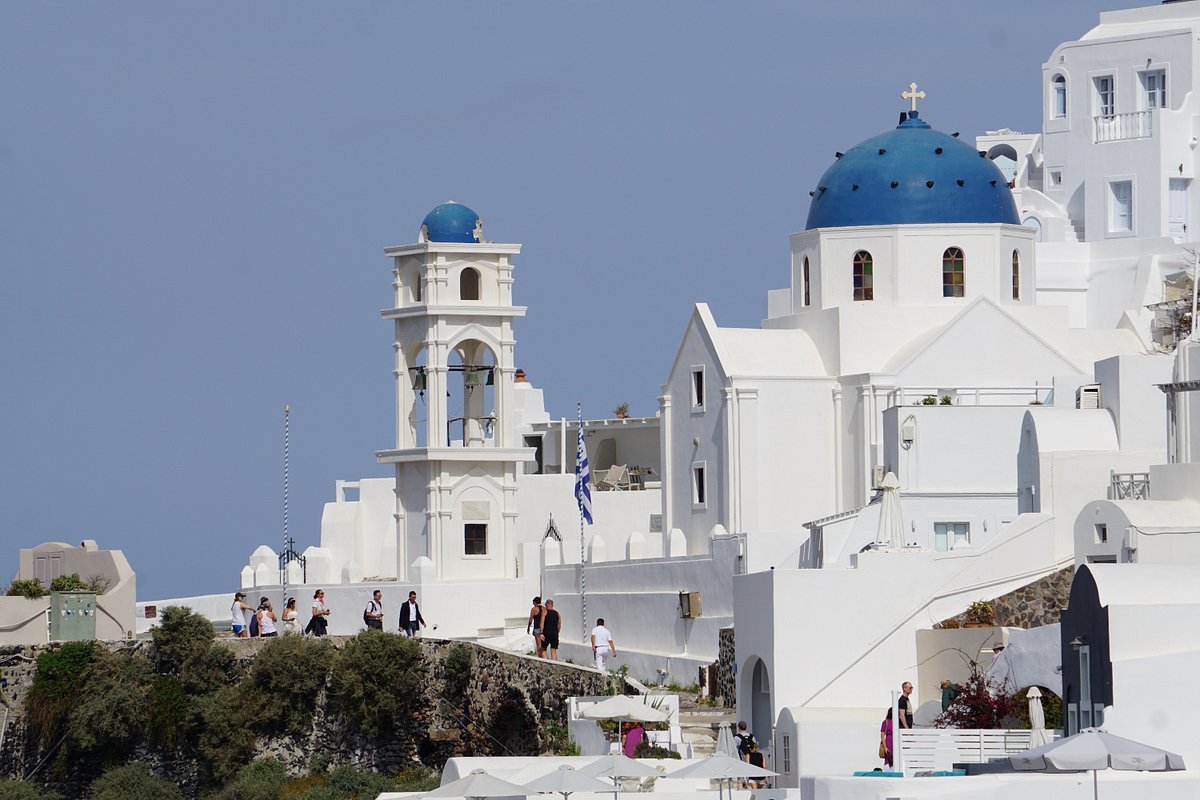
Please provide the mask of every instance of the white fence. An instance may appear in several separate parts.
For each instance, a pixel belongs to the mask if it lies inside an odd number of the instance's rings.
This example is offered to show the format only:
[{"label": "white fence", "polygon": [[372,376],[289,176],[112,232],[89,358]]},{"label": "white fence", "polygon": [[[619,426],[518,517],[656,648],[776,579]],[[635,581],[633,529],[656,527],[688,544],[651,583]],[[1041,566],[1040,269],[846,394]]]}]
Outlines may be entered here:
[{"label": "white fence", "polygon": [[[897,731],[899,752],[906,773],[928,770],[950,770],[954,763],[984,763],[994,758],[1001,758],[1031,749],[1032,730],[932,729],[918,728]],[[1052,741],[1062,737],[1062,731],[1045,731],[1047,741]]]}]

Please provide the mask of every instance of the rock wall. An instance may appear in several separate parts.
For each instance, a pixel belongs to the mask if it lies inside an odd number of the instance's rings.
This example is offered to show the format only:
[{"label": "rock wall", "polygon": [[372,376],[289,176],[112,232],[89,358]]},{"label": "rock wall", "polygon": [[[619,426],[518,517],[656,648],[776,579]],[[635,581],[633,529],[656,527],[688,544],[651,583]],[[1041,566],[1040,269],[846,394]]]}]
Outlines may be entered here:
[{"label": "rock wall", "polygon": [[[393,733],[385,740],[371,740],[344,722],[322,690],[314,705],[311,727],[301,736],[261,737],[247,744],[255,757],[279,758],[293,774],[304,774],[316,760],[332,766],[350,764],[363,769],[393,774],[418,764],[440,769],[449,757],[465,755],[537,755],[543,751],[544,726],[551,721],[566,725],[566,701],[569,696],[605,694],[609,679],[593,669],[498,651],[470,644],[471,668],[465,681],[459,682],[447,673],[446,657],[456,643],[427,639],[419,641],[428,670],[421,697],[405,720],[396,720]],[[0,718],[9,711],[0,747],[0,777],[24,777],[37,768],[34,779],[70,798],[82,796],[103,765],[86,763],[54,764],[63,754],[44,750],[26,734],[22,716],[24,697],[35,676],[37,655],[58,645],[45,645],[23,648],[0,648]],[[203,766],[197,755],[138,745],[130,760],[145,764],[157,775],[179,785],[190,798],[200,794]],[[263,641],[223,640],[245,664],[253,661]],[[153,649],[147,642],[133,657],[151,657]],[[110,643],[110,649],[128,648],[128,643]],[[329,637],[337,648],[345,639]]]},{"label": "rock wall", "polygon": [[[996,626],[1028,629],[1059,623],[1061,610],[1067,607],[1074,570],[1073,566],[1055,572],[1005,595],[989,600],[993,608]],[[938,623],[937,627],[959,627],[966,623],[966,614],[961,614]]]},{"label": "rock wall", "polygon": [[733,625],[719,630],[717,672],[716,687],[713,693],[716,704],[729,708],[735,707],[736,699],[735,666],[736,662],[735,645],[735,630]]}]

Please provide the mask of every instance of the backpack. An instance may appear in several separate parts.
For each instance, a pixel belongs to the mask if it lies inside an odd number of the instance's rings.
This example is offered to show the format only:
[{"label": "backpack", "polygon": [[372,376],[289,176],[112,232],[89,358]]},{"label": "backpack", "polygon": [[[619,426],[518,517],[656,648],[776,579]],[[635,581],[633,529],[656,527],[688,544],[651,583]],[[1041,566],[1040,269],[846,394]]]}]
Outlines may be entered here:
[{"label": "backpack", "polygon": [[257,610],[249,616],[249,634],[251,638],[259,636],[259,620]]}]

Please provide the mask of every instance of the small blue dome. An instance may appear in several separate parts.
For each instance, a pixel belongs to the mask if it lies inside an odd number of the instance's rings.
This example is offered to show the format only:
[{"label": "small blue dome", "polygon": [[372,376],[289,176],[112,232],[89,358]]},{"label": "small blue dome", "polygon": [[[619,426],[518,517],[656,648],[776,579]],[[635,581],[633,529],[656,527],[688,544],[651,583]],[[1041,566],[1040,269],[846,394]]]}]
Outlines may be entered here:
[{"label": "small blue dome", "polygon": [[475,243],[481,240],[476,237],[476,231],[480,224],[479,216],[467,206],[449,201],[435,207],[425,217],[421,226],[425,228],[427,241],[451,243]]},{"label": "small blue dome", "polygon": [[825,172],[813,194],[805,229],[896,224],[983,223],[1019,224],[1017,209],[1006,180],[994,163],[964,141],[936,131],[913,112],[893,130],[873,137],[848,150]]}]

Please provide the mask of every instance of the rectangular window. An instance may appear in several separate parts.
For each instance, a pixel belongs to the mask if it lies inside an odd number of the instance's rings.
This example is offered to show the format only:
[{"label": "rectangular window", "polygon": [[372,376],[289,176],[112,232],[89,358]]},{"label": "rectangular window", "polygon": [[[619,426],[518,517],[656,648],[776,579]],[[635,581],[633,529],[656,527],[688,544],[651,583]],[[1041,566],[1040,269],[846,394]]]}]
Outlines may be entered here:
[{"label": "rectangular window", "polygon": [[1145,109],[1165,108],[1167,100],[1166,89],[1166,76],[1164,70],[1155,70],[1141,73],[1143,92],[1143,105]]},{"label": "rectangular window", "polygon": [[1095,524],[1095,543],[1107,543],[1107,528],[1106,524]]},{"label": "rectangular window", "polygon": [[811,304],[810,283],[810,267],[808,258],[806,257],[803,263],[803,305],[807,307]]},{"label": "rectangular window", "polygon": [[1080,684],[1079,723],[1081,728],[1093,727],[1092,698],[1090,663],[1090,646],[1081,646],[1078,652],[1079,658]]},{"label": "rectangular window", "polygon": [[791,756],[790,735],[784,733],[781,737],[782,765],[782,772],[789,775],[791,771]]},{"label": "rectangular window", "polygon": [[1110,193],[1109,233],[1132,233],[1132,181],[1114,181],[1109,184]]},{"label": "rectangular window", "polygon": [[1050,170],[1050,184],[1054,187],[1060,187],[1062,184],[1062,170]]},{"label": "rectangular window", "polygon": [[464,526],[464,551],[465,555],[487,555],[487,524],[477,523],[466,523]]},{"label": "rectangular window", "polygon": [[944,552],[962,547],[970,546],[970,524],[966,522],[940,522],[935,524],[935,551]]},{"label": "rectangular window", "polygon": [[1065,80],[1060,76],[1056,76],[1053,85],[1052,114],[1052,118],[1062,118],[1066,116],[1066,89]]},{"label": "rectangular window", "polygon": [[1112,118],[1115,114],[1115,97],[1114,80],[1112,76],[1102,76],[1094,79],[1096,93],[1095,102],[1095,115],[1104,118]]},{"label": "rectangular window", "polygon": [[692,466],[692,478],[693,500],[694,505],[705,505],[707,493],[706,480],[706,471],[705,464],[697,464]]},{"label": "rectangular window", "polygon": [[704,370],[701,366],[700,368],[693,368],[691,386],[692,390],[691,405],[692,409],[703,409],[705,396],[704,393]]}]

